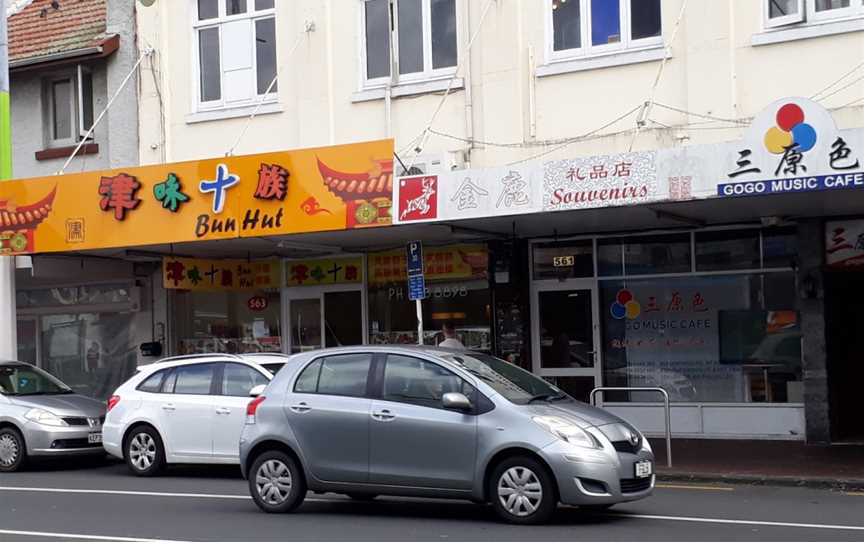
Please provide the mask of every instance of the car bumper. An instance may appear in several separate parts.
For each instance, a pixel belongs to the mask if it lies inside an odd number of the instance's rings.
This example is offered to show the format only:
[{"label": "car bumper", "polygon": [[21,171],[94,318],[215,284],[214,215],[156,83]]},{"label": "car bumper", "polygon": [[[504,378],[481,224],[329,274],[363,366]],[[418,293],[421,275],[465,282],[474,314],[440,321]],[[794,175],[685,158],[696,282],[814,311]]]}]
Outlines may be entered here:
[{"label": "car bumper", "polygon": [[649,450],[642,450],[635,454],[617,453],[614,449],[598,450],[584,450],[564,442],[560,441],[548,446],[541,451],[541,455],[551,467],[557,482],[561,502],[568,505],[585,506],[614,504],[642,499],[649,496],[654,491],[655,476],[636,478],[636,463],[643,461],[651,461],[653,474],[654,455]]},{"label": "car bumper", "polygon": [[88,427],[50,427],[28,422],[24,429],[24,438],[27,445],[27,451],[29,456],[50,456],[104,454],[104,449],[101,443],[88,443],[90,433],[100,433],[99,429],[95,430]]},{"label": "car bumper", "polygon": [[111,423],[107,420],[103,427],[103,446],[105,451],[112,456],[123,459],[122,439],[123,437],[123,427],[118,424]]}]

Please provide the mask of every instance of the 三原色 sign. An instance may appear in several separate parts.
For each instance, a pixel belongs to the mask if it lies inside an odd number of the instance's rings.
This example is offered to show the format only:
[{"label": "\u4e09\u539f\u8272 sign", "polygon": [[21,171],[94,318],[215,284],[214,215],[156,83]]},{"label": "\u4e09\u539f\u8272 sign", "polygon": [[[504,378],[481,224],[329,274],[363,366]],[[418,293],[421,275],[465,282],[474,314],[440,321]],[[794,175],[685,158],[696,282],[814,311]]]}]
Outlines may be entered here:
[{"label": "\u4e09\u539f\u8272 sign", "polygon": [[0,254],[81,250],[336,230],[389,224],[392,202],[392,139],[364,143],[93,172],[4,182],[0,205]]},{"label": "\u4e09\u539f\u8272 sign", "polygon": [[829,112],[817,103],[803,98],[786,98],[773,103],[754,119],[744,139],[737,145],[727,144],[726,170],[717,185],[716,195],[722,197],[753,196],[786,193],[864,188],[864,130],[838,130]]}]

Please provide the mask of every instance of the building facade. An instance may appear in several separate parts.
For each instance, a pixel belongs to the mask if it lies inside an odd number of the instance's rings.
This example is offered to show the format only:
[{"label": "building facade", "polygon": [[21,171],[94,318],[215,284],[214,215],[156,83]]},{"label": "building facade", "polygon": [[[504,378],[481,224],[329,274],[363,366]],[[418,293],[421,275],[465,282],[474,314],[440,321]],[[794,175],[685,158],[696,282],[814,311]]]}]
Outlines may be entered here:
[{"label": "building facade", "polygon": [[[864,438],[853,400],[860,373],[845,322],[857,321],[845,298],[864,278],[856,269],[864,153],[864,4],[859,0],[726,2],[671,0],[596,3],[585,0],[302,0],[158,1],[137,9],[138,48],[155,50],[139,79],[139,161],[165,168],[187,160],[214,159],[180,179],[195,202],[205,191],[192,185],[214,179],[218,158],[326,146],[326,159],[296,165],[265,160],[241,176],[245,182],[270,183],[285,170],[287,193],[278,203],[246,202],[233,210],[236,232],[215,212],[160,237],[79,247],[86,258],[109,256],[138,269],[157,268],[162,280],[150,281],[152,338],[168,353],[275,350],[289,352],[341,344],[419,341],[416,312],[406,279],[403,242],[420,239],[425,245],[424,343],[439,343],[443,323],[454,323],[464,345],[494,353],[543,376],[582,400],[598,386],[664,387],[673,399],[672,433],[688,437],[796,439],[825,444]],[[662,415],[652,395],[630,391],[607,396],[605,404],[653,433],[662,431]],[[392,138],[393,160],[376,152],[363,158],[332,146]],[[277,221],[274,203],[291,226],[252,236],[241,231]],[[253,264],[269,278],[245,284],[234,279]],[[60,244],[46,252],[69,252]]]},{"label": "building facade", "polygon": [[[14,177],[26,178],[134,165],[138,164],[138,74],[134,68],[140,54],[136,40],[135,3],[117,0],[60,1],[32,0],[9,2],[9,36]],[[136,364],[138,344],[152,339],[151,313],[152,299],[149,295],[153,271],[127,261],[76,257],[66,254],[56,257],[42,257],[23,261],[16,273],[18,356],[23,361],[38,363],[79,390],[102,398],[123,381]],[[9,198],[0,194],[0,208],[7,212],[52,204],[44,193],[35,200]],[[111,108],[91,133],[90,128],[112,99]],[[68,159],[81,143],[76,157],[63,169]]]}]

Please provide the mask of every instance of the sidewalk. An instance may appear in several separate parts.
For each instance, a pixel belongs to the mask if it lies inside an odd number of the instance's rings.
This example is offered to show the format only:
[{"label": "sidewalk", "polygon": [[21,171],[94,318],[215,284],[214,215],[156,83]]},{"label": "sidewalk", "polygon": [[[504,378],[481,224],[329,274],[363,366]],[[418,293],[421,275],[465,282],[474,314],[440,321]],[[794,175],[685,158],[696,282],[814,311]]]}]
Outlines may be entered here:
[{"label": "sidewalk", "polygon": [[672,469],[666,468],[666,454],[665,441],[661,439],[650,439],[657,459],[657,475],[659,481],[687,481],[753,483],[772,485],[795,485],[815,487],[827,487],[848,490],[864,490],[864,445],[808,446],[801,442],[771,441],[672,439]]}]

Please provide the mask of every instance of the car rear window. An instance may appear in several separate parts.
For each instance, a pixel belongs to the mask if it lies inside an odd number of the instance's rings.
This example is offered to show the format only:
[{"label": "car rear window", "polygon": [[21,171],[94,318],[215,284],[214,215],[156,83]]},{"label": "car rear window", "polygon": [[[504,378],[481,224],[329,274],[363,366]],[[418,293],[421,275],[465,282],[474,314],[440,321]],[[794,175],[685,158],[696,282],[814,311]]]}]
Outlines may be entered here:
[{"label": "car rear window", "polygon": [[162,385],[163,380],[167,372],[165,369],[158,371],[144,380],[136,389],[140,391],[152,393],[159,393]]}]

